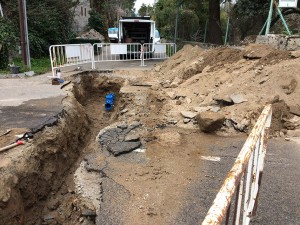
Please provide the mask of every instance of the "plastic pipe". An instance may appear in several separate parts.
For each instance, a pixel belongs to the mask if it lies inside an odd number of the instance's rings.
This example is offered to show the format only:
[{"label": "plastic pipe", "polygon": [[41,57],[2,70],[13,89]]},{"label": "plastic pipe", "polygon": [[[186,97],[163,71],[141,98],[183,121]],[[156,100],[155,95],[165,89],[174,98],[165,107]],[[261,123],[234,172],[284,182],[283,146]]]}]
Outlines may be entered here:
[{"label": "plastic pipe", "polygon": [[113,108],[115,100],[115,94],[111,93],[110,93],[106,95],[106,99],[105,103],[104,107],[105,105],[105,110],[108,111],[109,111]]}]

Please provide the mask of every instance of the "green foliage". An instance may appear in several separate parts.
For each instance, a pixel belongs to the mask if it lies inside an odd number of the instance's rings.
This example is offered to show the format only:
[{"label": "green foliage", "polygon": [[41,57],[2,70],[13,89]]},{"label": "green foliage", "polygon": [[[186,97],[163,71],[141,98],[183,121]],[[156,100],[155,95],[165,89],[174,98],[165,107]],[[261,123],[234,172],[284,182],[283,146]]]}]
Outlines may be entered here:
[{"label": "green foliage", "polygon": [[94,10],[92,10],[88,13],[90,13],[90,18],[88,20],[88,24],[89,28],[94,29],[100,33],[106,33],[105,28],[104,20],[101,15],[101,14]]},{"label": "green foliage", "polygon": [[270,6],[270,1],[260,0],[238,0],[234,7],[234,12],[238,15],[243,17],[244,18],[252,18],[258,15],[265,14],[268,12],[269,4]]},{"label": "green foliage", "polygon": [[[72,30],[73,16],[74,10],[71,9],[78,4],[78,1],[68,0],[47,0],[43,1],[37,0],[27,1],[27,15],[29,38],[31,57],[40,57],[48,54],[48,49],[50,45],[54,44],[67,43],[69,39],[73,36]],[[19,20],[18,16],[19,14],[16,0],[8,0],[2,5],[5,10],[6,17],[10,19],[11,23],[10,26],[14,30],[19,30]]]},{"label": "green foliage", "polygon": [[12,23],[10,20],[0,17],[0,25],[1,23],[0,30],[0,43],[2,46],[1,50],[0,51],[0,69],[3,69],[7,67],[9,59],[9,50],[16,50],[16,43],[17,39],[15,30],[12,28],[14,28]]},{"label": "green foliage", "polygon": [[[31,70],[35,72],[35,74],[43,74],[47,72],[51,71],[51,63],[49,57],[44,57],[42,58],[37,58],[39,59],[32,58],[31,61]],[[21,58],[15,58],[12,63],[17,66],[20,66],[20,71],[21,73],[26,71],[26,70],[23,65],[22,60]],[[10,72],[10,70],[7,63],[6,66],[3,70],[0,70],[0,74],[9,74]]]},{"label": "green foliage", "polygon": [[143,3],[138,11],[138,15],[141,16],[152,16],[154,13],[154,9],[151,5],[147,5]]},{"label": "green foliage", "polygon": [[196,33],[199,27],[199,19],[197,15],[193,10],[183,9],[181,10],[180,11],[180,18],[178,28],[178,37],[183,40],[190,40],[192,34]]},{"label": "green foliage", "polygon": [[0,52],[0,69],[4,69],[8,66],[9,60],[8,49],[7,45],[2,45]]},{"label": "green foliage", "polygon": [[264,23],[267,17],[268,12],[270,3],[270,1],[258,0],[239,0],[234,6],[232,11],[231,14],[232,19],[232,23],[235,29],[240,33],[241,33],[241,39],[242,39],[248,35],[253,34],[258,34]]},{"label": "green foliage", "polygon": [[167,38],[165,39],[173,40],[174,36],[175,26],[175,22],[177,7],[177,5],[179,9],[178,32],[178,38],[184,40],[200,40],[201,36],[203,36],[204,32],[205,23],[208,16],[208,1],[190,0],[158,0],[155,7],[155,16],[156,24],[161,33],[162,37]]}]

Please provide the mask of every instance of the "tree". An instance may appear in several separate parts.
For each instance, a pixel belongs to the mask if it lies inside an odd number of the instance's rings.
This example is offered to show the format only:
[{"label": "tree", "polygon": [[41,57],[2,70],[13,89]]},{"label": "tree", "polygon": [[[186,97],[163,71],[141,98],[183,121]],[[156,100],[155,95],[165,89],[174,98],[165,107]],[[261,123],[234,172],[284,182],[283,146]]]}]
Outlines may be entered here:
[{"label": "tree", "polygon": [[209,0],[209,6],[208,33],[208,42],[221,45],[223,44],[222,35],[221,25],[220,16],[220,0]]},{"label": "tree", "polygon": [[262,27],[267,17],[270,3],[270,1],[258,0],[239,0],[234,6],[231,15],[232,19],[232,23],[234,27],[235,31],[235,33],[240,33],[238,39],[243,39],[247,36],[252,34],[256,34],[257,35]]},{"label": "tree", "polygon": [[90,16],[88,20],[88,24],[89,28],[94,29],[100,33],[102,34],[106,33],[105,29],[105,25],[104,20],[101,15],[101,14],[95,11],[96,10],[92,10],[89,12]]},{"label": "tree", "polygon": [[152,16],[154,13],[154,9],[151,5],[147,5],[143,3],[138,11],[138,15],[141,16]]},{"label": "tree", "polygon": [[[48,54],[49,45],[63,43],[67,43],[73,35],[72,29],[74,8],[78,3],[78,1],[68,0],[46,0],[42,1],[38,0],[27,1],[27,13],[28,27],[30,47],[30,52],[32,57],[37,57]],[[15,0],[8,0],[2,3],[5,13],[5,17],[11,21],[11,29],[13,29],[15,33],[19,33],[19,18],[15,15],[19,15]]]},{"label": "tree", "polygon": [[15,51],[16,49],[17,35],[14,29],[13,30],[13,25],[11,21],[6,18],[4,18],[0,17],[0,25],[1,23],[0,30],[0,46],[1,44],[0,51],[0,69],[4,69],[7,68],[9,61],[9,51]]}]

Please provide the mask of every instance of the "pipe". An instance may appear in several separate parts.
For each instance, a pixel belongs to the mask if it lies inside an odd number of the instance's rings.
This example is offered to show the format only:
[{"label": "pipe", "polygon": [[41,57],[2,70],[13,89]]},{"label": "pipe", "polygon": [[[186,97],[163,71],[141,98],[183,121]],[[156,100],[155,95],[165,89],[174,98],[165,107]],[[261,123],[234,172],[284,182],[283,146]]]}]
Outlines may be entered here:
[{"label": "pipe", "polygon": [[105,103],[104,107],[105,105],[105,110],[108,111],[109,111],[113,108],[115,100],[115,95],[114,93],[110,93],[106,95],[106,99]]}]

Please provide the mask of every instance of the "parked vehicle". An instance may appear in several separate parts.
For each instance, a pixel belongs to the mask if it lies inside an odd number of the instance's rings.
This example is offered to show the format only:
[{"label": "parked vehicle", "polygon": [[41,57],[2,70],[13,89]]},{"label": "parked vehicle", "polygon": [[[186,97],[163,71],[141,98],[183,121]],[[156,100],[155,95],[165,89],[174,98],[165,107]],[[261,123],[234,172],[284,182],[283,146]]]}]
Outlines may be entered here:
[{"label": "parked vehicle", "polygon": [[108,31],[108,35],[110,42],[114,43],[118,43],[118,28],[109,28]]},{"label": "parked vehicle", "polygon": [[[146,49],[143,49],[144,53],[145,54],[152,55],[154,51],[154,45],[156,40],[158,40],[159,39],[155,39],[155,21],[151,20],[149,16],[144,16],[146,17],[123,17],[119,21],[118,42],[121,43],[139,43],[143,45],[143,44],[147,43],[149,44]],[[139,57],[138,53],[142,50],[140,49],[128,49],[127,55],[129,54],[133,54],[137,57]],[[122,57],[126,57],[126,55],[122,54],[124,55],[119,55]],[[127,45],[129,48],[134,46]]]},{"label": "parked vehicle", "polygon": [[155,38],[154,42],[156,43],[160,43],[160,34],[158,30],[156,28],[155,30]]}]

